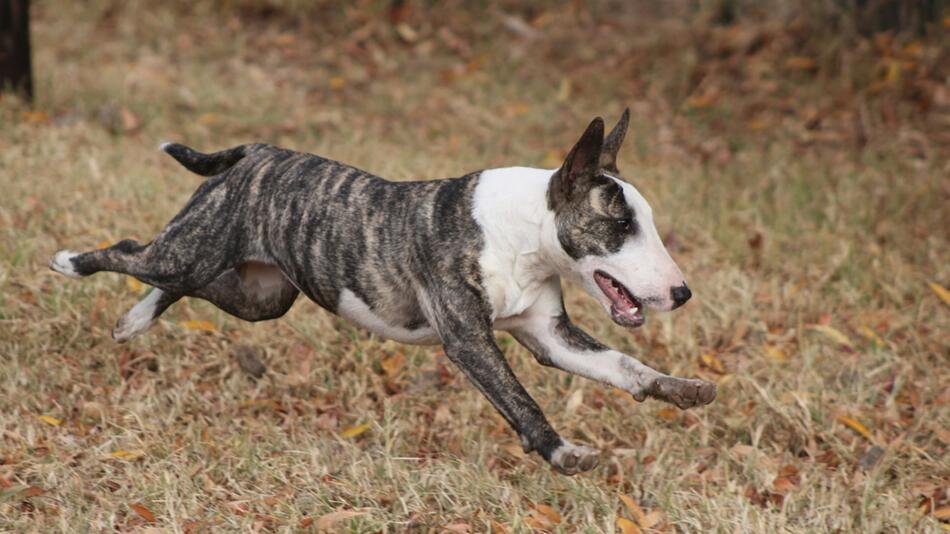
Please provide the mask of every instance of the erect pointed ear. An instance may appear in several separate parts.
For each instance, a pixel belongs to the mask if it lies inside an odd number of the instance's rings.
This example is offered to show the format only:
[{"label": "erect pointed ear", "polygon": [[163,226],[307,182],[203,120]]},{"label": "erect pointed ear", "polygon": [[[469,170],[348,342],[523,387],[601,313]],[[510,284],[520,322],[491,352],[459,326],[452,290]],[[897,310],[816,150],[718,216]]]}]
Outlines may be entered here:
[{"label": "erect pointed ear", "polygon": [[617,124],[607,136],[604,142],[600,160],[600,165],[604,170],[615,173],[619,172],[617,165],[617,160],[620,148],[624,140],[629,123],[629,108],[626,108]]},{"label": "erect pointed ear", "polygon": [[598,116],[592,121],[568,155],[562,165],[553,175],[549,186],[548,195],[549,206],[555,210],[580,194],[584,193],[593,184],[593,180],[598,172],[603,143],[604,121]]}]

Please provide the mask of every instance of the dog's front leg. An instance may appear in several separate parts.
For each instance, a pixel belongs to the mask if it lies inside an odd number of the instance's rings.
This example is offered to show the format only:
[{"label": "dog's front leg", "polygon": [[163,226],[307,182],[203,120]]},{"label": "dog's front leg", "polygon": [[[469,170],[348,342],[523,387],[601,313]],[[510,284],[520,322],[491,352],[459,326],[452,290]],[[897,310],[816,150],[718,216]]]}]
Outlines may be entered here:
[{"label": "dog's front leg", "polygon": [[599,462],[599,451],[585,446],[576,445],[561,437],[550,425],[540,408],[518,380],[495,341],[491,325],[486,317],[463,317],[458,313],[467,308],[462,306],[446,306],[435,312],[433,322],[442,339],[447,357],[461,369],[464,373],[488,399],[519,435],[525,452],[536,451],[554,467],[562,473],[570,475],[592,469]]},{"label": "dog's front leg", "polygon": [[631,393],[637,401],[643,401],[647,396],[672,403],[683,409],[710,403],[716,396],[716,385],[702,380],[673,377],[652,369],[631,356],[608,348],[594,339],[570,321],[564,309],[559,290],[555,293],[547,294],[507,330],[544,365],[552,366],[574,374],[605,383]]}]

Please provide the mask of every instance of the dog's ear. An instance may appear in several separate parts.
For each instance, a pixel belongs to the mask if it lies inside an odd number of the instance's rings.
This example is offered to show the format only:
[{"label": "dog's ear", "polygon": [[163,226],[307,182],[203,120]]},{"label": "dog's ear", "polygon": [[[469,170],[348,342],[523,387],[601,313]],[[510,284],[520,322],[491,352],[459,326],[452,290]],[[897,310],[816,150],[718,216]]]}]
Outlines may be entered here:
[{"label": "dog's ear", "polygon": [[598,173],[603,144],[604,128],[603,118],[597,117],[592,121],[568,155],[562,165],[553,175],[549,186],[548,195],[549,205],[554,211],[581,193],[586,192],[593,183]]},{"label": "dog's ear", "polygon": [[604,141],[600,159],[600,167],[608,172],[619,173],[617,166],[617,160],[620,148],[624,140],[628,128],[630,115],[629,108],[626,108],[618,122],[608,135]]}]

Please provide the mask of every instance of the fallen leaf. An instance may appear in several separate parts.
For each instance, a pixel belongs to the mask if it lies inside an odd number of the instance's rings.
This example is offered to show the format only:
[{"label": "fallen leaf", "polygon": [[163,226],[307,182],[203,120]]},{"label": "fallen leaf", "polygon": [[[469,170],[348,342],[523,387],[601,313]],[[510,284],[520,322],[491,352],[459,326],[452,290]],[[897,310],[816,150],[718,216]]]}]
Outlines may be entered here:
[{"label": "fallen leaf", "polygon": [[810,328],[811,329],[824,335],[824,336],[840,345],[851,346],[851,341],[847,336],[840,331],[829,325],[823,324],[811,325]]},{"label": "fallen leaf", "polygon": [[362,434],[371,427],[371,423],[363,423],[346,429],[341,432],[341,437],[348,439],[353,438]]},{"label": "fallen leaf", "polygon": [[395,26],[396,33],[401,39],[407,43],[411,43],[415,42],[418,38],[418,33],[411,27],[405,23],[400,23]]},{"label": "fallen leaf", "polygon": [[112,242],[108,240],[102,240],[104,241],[100,241],[97,245],[97,249],[104,249],[110,247],[112,244]]},{"label": "fallen leaf", "polygon": [[142,504],[138,503],[133,504],[129,505],[132,510],[141,517],[148,523],[154,523],[156,520],[154,513],[146,506]]},{"label": "fallen leaf", "polygon": [[629,519],[622,517],[618,517],[616,521],[617,528],[619,529],[622,534],[640,534],[641,532],[640,528],[634,522]]},{"label": "fallen leaf", "polygon": [[117,459],[130,460],[134,460],[144,456],[145,455],[145,451],[141,449],[134,449],[132,450],[116,450],[110,453],[110,456]]},{"label": "fallen leaf", "polygon": [[350,510],[340,510],[320,516],[314,523],[317,530],[327,530],[337,523],[341,521],[363,515],[367,512],[365,512]]},{"label": "fallen leaf", "polygon": [[405,364],[405,357],[403,353],[399,352],[389,357],[381,360],[380,365],[386,375],[392,377],[396,375],[401,371]]},{"label": "fallen leaf", "polygon": [[311,517],[305,517],[298,522],[298,528],[301,529],[305,529],[309,527],[314,523],[314,519]]},{"label": "fallen leaf", "polygon": [[773,482],[772,487],[774,492],[781,493],[786,493],[790,491],[798,488],[798,484],[790,477],[777,477]]},{"label": "fallen leaf", "polygon": [[456,532],[462,534],[466,534],[472,532],[472,526],[466,523],[454,523],[449,525],[444,526],[443,529],[452,532]]},{"label": "fallen leaf", "polygon": [[548,530],[551,526],[549,522],[542,516],[530,515],[524,519],[524,523],[530,527],[534,529],[544,530]]},{"label": "fallen leaf", "polygon": [[773,345],[766,345],[764,348],[764,352],[767,357],[771,360],[778,362],[786,362],[788,358],[785,353],[780,347]]},{"label": "fallen leaf", "polygon": [[870,441],[875,441],[871,433],[866,426],[854,418],[849,416],[838,416],[837,420],[863,436]]},{"label": "fallen leaf", "polygon": [[135,293],[140,293],[145,286],[137,279],[128,275],[126,278],[126,284],[129,289]]},{"label": "fallen leaf", "polygon": [[932,290],[945,304],[950,305],[950,290],[948,290],[941,285],[934,282],[928,282],[929,286]]},{"label": "fallen leaf", "polygon": [[786,69],[791,70],[809,71],[817,69],[817,63],[812,58],[801,56],[794,56],[787,59],[784,64]]},{"label": "fallen leaf", "polygon": [[194,330],[211,332],[213,333],[218,331],[212,322],[205,320],[188,320],[186,321],[181,321],[180,324],[183,327],[190,330]]},{"label": "fallen leaf", "polygon": [[719,374],[724,374],[726,371],[725,367],[721,360],[712,352],[708,352],[700,355],[700,360],[703,365],[709,369]]},{"label": "fallen leaf", "polygon": [[543,504],[537,504],[534,509],[539,512],[553,524],[558,524],[563,520],[559,512],[547,505]]},{"label": "fallen leaf", "polygon": [[24,111],[21,116],[24,122],[31,123],[44,123],[49,121],[49,115],[44,111]]},{"label": "fallen leaf", "polygon": [[647,529],[653,528],[655,526],[662,520],[663,516],[663,512],[660,510],[652,510],[643,517],[640,524],[642,528]]},{"label": "fallen leaf", "polygon": [[686,101],[687,107],[698,109],[704,109],[713,106],[718,100],[718,94],[715,92],[709,92],[690,96]]},{"label": "fallen leaf", "polygon": [[346,85],[346,80],[342,77],[336,76],[338,77],[332,77],[329,81],[329,85],[332,90],[338,91],[343,89]]},{"label": "fallen leaf", "polygon": [[643,524],[643,520],[646,515],[642,508],[638,505],[634,499],[626,495],[620,495],[619,497],[624,504],[628,509],[634,517],[638,523]]},{"label": "fallen leaf", "polygon": [[884,345],[883,340],[870,328],[866,326],[861,326],[858,330],[859,333],[871,341],[876,345],[880,346]]},{"label": "fallen leaf", "polygon": [[669,420],[676,420],[680,416],[680,412],[676,409],[671,407],[663,407],[656,411],[655,415],[661,418]]},{"label": "fallen leaf", "polygon": [[27,498],[39,496],[44,495],[47,491],[37,486],[30,486],[24,490],[19,496],[22,498]]},{"label": "fallen leaf", "polygon": [[950,506],[946,506],[933,510],[933,516],[939,520],[950,520]]},{"label": "fallen leaf", "polygon": [[492,520],[491,523],[491,532],[494,534],[508,534],[509,530],[505,525]]},{"label": "fallen leaf", "polygon": [[38,418],[41,421],[49,425],[54,426],[60,426],[64,422],[60,419],[47,415],[39,415]]}]

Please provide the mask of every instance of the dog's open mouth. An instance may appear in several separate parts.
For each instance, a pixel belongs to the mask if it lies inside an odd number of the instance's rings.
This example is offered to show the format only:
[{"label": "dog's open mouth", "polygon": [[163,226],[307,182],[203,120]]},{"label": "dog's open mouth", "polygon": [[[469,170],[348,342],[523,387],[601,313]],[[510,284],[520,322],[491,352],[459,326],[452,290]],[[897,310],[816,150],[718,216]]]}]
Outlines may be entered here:
[{"label": "dog's open mouth", "polygon": [[619,325],[632,328],[641,326],[645,321],[642,303],[621,283],[603,271],[597,270],[594,274],[594,278],[599,287],[607,297],[611,304],[610,312],[613,320]]}]

